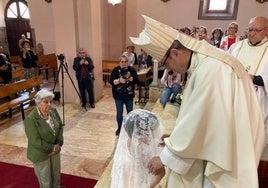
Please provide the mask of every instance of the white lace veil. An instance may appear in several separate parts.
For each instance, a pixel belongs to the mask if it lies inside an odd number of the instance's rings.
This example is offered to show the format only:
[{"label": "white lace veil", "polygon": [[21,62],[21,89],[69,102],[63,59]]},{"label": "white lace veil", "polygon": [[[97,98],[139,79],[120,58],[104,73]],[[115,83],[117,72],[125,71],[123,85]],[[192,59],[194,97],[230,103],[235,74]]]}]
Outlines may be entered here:
[{"label": "white lace veil", "polygon": [[112,176],[111,187],[114,188],[126,188],[149,187],[151,181],[152,175],[148,173],[147,165],[150,159],[154,156],[158,155],[158,146],[162,132],[162,126],[156,115],[146,110],[141,109],[137,109],[130,112],[123,121],[121,130],[119,138],[113,160],[113,166],[111,176]]}]

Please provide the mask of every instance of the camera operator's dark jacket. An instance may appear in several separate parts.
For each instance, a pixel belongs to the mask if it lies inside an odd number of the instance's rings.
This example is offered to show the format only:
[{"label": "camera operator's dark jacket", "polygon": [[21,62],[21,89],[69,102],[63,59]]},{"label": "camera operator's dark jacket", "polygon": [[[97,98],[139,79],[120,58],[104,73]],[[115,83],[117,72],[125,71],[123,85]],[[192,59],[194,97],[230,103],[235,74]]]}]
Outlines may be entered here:
[{"label": "camera operator's dark jacket", "polygon": [[129,66],[127,68],[133,78],[133,81],[124,84],[114,85],[114,80],[121,78],[119,77],[123,77],[126,75],[122,75],[122,68],[119,66],[118,66],[114,68],[111,74],[110,81],[111,86],[112,84],[112,91],[114,99],[121,100],[130,100],[134,98],[135,94],[135,84],[138,84],[139,82],[138,76],[136,71],[133,67]]},{"label": "camera operator's dark jacket", "polygon": [[[76,73],[76,77],[78,81],[81,81],[82,79],[82,66],[81,64],[80,66],[80,62],[82,58],[78,57],[75,57],[74,60],[73,65],[73,69],[74,69]],[[86,74],[88,75],[88,73],[93,71],[94,67],[93,63],[90,57],[86,57],[85,60],[90,64],[86,65],[82,65],[88,67],[87,68],[87,72],[88,71]]]}]

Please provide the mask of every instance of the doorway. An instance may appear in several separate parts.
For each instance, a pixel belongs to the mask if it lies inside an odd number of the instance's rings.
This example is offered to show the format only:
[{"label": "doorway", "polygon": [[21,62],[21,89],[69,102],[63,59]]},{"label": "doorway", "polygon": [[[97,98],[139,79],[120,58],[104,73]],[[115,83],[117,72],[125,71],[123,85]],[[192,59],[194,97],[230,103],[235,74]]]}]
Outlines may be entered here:
[{"label": "doorway", "polygon": [[6,30],[9,49],[10,56],[16,56],[20,54],[20,49],[18,43],[19,39],[20,39],[22,34],[24,34],[28,40],[30,40],[32,44],[32,35],[30,23],[30,18],[28,6],[26,1],[24,0],[12,0],[7,3],[5,10],[5,16]]}]

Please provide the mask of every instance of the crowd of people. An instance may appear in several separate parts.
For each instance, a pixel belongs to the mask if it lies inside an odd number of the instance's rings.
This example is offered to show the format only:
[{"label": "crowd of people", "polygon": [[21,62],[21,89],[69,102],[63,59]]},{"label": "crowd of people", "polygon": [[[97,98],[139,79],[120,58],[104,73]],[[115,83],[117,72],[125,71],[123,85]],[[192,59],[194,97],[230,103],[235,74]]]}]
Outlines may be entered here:
[{"label": "crowd of people", "polygon": [[[238,22],[231,22],[225,32],[220,28],[214,28],[209,38],[207,28],[203,26],[191,28],[187,27],[179,29],[178,36],[172,43],[163,58],[162,64],[165,68],[161,81],[164,87],[160,102],[164,107],[169,100],[173,104],[178,93],[183,92],[183,99],[177,120],[174,124],[174,129],[170,134],[161,136],[162,130],[162,125],[157,116],[146,110],[133,110],[136,85],[140,84],[137,71],[153,66],[151,57],[145,50],[141,49],[141,54],[136,55],[134,46],[127,46],[125,50],[120,57],[119,65],[112,70],[110,80],[112,87],[112,93],[115,103],[117,128],[115,135],[119,137],[114,157],[111,187],[155,187],[165,175],[165,168],[170,169],[168,180],[168,187],[193,187],[198,188],[227,187],[234,188],[238,187],[251,188],[258,188],[257,168],[260,160],[268,160],[268,137],[265,133],[265,128],[268,124],[268,78],[267,74],[268,66],[268,21],[266,17],[258,16],[249,20],[248,29],[243,36],[238,36]],[[59,114],[51,105],[54,93],[44,90],[40,90],[35,97],[36,108],[24,119],[25,129],[28,140],[27,156],[33,162],[34,170],[40,185],[44,187],[56,187],[60,185],[60,151],[63,144],[63,126]],[[83,48],[79,48],[73,62],[73,70],[75,71],[83,108],[88,102],[91,108],[95,108],[94,89],[94,63]],[[37,63],[38,57],[30,42],[22,37],[19,43],[20,57],[23,63],[25,78],[39,75]],[[0,75],[6,84],[12,78],[10,74],[9,57],[0,46]],[[158,145],[162,140],[166,146],[158,152]],[[124,119],[123,114],[124,104],[128,115]]]},{"label": "crowd of people", "polygon": [[221,27],[216,27],[212,29],[211,34],[210,34],[205,26],[198,26],[200,27],[194,26],[191,31],[190,27],[185,27],[177,30],[198,39],[199,40],[204,40],[216,47],[225,50],[223,51],[228,51],[228,50],[233,43],[237,42],[246,38],[247,38],[248,32],[246,29],[243,34],[239,36],[238,34],[238,30],[239,26],[237,22],[231,22],[224,31]]},{"label": "crowd of people", "polygon": [[[22,63],[22,66],[24,70],[24,78],[27,79],[39,75],[39,68],[37,64],[38,58],[38,56],[29,39],[28,40],[24,34],[22,34],[20,39],[19,40],[18,44],[19,50],[19,57]],[[6,52],[2,46],[0,46],[0,76],[3,80],[3,84],[7,84],[12,82],[12,72],[15,68],[12,64],[9,54]]]}]

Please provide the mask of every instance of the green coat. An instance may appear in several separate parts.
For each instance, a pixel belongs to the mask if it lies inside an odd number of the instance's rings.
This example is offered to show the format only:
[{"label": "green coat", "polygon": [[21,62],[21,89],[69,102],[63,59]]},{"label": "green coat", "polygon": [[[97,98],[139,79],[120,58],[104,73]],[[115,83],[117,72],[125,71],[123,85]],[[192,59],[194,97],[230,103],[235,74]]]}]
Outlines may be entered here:
[{"label": "green coat", "polygon": [[40,162],[41,162],[48,159],[49,158],[48,154],[52,152],[55,144],[59,144],[61,147],[63,144],[63,125],[60,117],[56,109],[52,108],[50,112],[50,117],[54,124],[55,134],[55,136],[52,129],[45,119],[41,118],[41,117],[38,112],[37,108],[33,109],[24,121],[25,130],[28,141],[27,155],[28,159],[32,161],[33,163]]}]

